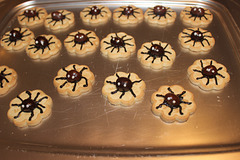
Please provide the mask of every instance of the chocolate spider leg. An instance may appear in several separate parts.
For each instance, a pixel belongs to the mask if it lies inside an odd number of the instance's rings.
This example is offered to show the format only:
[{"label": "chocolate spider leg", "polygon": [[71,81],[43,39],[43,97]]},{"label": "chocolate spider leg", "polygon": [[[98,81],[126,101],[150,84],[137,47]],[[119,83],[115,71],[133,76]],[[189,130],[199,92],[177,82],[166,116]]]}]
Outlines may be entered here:
[{"label": "chocolate spider leg", "polygon": [[195,69],[192,70],[195,72],[203,73],[202,72],[202,71]]},{"label": "chocolate spider leg", "polygon": [[164,53],[167,53],[172,54],[172,53],[168,51],[164,51]]},{"label": "chocolate spider leg", "polygon": [[26,93],[29,97],[30,100],[32,95],[31,92],[27,90]]},{"label": "chocolate spider leg", "polygon": [[191,39],[186,41],[183,43],[187,43],[193,40]]},{"label": "chocolate spider leg", "polygon": [[65,43],[70,43],[74,41],[74,39],[70,41],[65,41]]},{"label": "chocolate spider leg", "polygon": [[[125,46],[123,46],[125,52],[127,52],[127,50]],[[125,44],[126,46],[126,43]],[[119,48],[119,47],[118,46],[118,48]]]},{"label": "chocolate spider leg", "polygon": [[111,92],[111,94],[114,94],[118,92],[119,90],[118,89],[116,90]]},{"label": "chocolate spider leg", "polygon": [[170,16],[171,17],[173,16],[169,13],[168,12],[171,12],[169,11],[166,13],[166,14]]},{"label": "chocolate spider leg", "polygon": [[162,105],[164,105],[164,103],[159,104],[156,108],[157,109],[162,108]]},{"label": "chocolate spider leg", "polygon": [[43,97],[36,102],[39,103],[42,101],[42,100],[47,99],[49,98],[46,96],[44,97]]},{"label": "chocolate spider leg", "polygon": [[43,108],[47,108],[46,107],[39,103],[37,104],[39,105]]},{"label": "chocolate spider leg", "polygon": [[34,115],[33,111],[31,111],[31,114],[29,118],[29,121],[31,121],[31,120]]},{"label": "chocolate spider leg", "polygon": [[152,56],[150,54],[149,56],[144,59],[147,60]]},{"label": "chocolate spider leg", "polygon": [[106,41],[102,42],[110,45],[111,45],[111,43]]},{"label": "chocolate spider leg", "polygon": [[[160,58],[164,57],[168,58],[166,59],[170,61],[169,57],[165,55],[164,55]],[[162,61],[162,60],[161,59],[161,61]]]},{"label": "chocolate spider leg", "polygon": [[14,119],[18,118],[23,111],[22,109],[15,117],[14,115]]},{"label": "chocolate spider leg", "polygon": [[117,72],[116,75],[119,79],[120,77]]},{"label": "chocolate spider leg", "polygon": [[54,80],[67,80],[67,77],[59,77]]},{"label": "chocolate spider leg", "polygon": [[132,84],[137,83],[139,83],[143,80],[140,80],[132,82]]},{"label": "chocolate spider leg", "polygon": [[170,107],[171,110],[170,111],[168,114],[168,115],[172,115],[171,114],[173,110],[173,107]]},{"label": "chocolate spider leg", "polygon": [[85,85],[83,85],[83,87],[87,87],[88,86],[88,82],[86,77],[82,77],[82,79],[85,79]]},{"label": "chocolate spider leg", "polygon": [[107,81],[105,82],[111,84],[116,85],[116,82]]},{"label": "chocolate spider leg", "polygon": [[180,102],[182,103],[190,105],[192,104],[192,102],[188,102],[182,101]]},{"label": "chocolate spider leg", "polygon": [[43,112],[42,108],[41,108],[37,106],[36,109],[37,107],[40,111],[40,113],[44,113]]},{"label": "chocolate spider leg", "polygon": [[178,108],[179,106],[179,112],[182,116],[183,115],[182,108],[179,104]]},{"label": "chocolate spider leg", "polygon": [[178,94],[178,97],[182,97],[186,92],[187,91],[184,91],[180,94]]},{"label": "chocolate spider leg", "polygon": [[63,88],[68,82],[69,81],[65,81],[61,86],[60,84],[60,88]]},{"label": "chocolate spider leg", "polygon": [[205,38],[204,37],[203,42],[204,40],[208,43],[209,47],[210,45],[209,41]]},{"label": "chocolate spider leg", "polygon": [[123,91],[119,98],[121,99],[125,94],[125,91]]},{"label": "chocolate spider leg", "polygon": [[170,87],[167,88],[168,90],[169,91],[174,94],[174,93]]},{"label": "chocolate spider leg", "polygon": [[68,73],[68,71],[64,68],[66,67],[62,67],[62,70]]},{"label": "chocolate spider leg", "polygon": [[133,44],[125,43],[124,42],[125,45],[134,46]]},{"label": "chocolate spider leg", "polygon": [[130,89],[131,94],[135,97],[136,97],[136,95],[132,89]]},{"label": "chocolate spider leg", "polygon": [[204,68],[202,60],[200,60],[201,66],[203,68]]},{"label": "chocolate spider leg", "polygon": [[130,72],[127,78],[130,79],[131,74]]},{"label": "chocolate spider leg", "polygon": [[40,94],[40,93],[39,91],[33,100],[36,101],[38,97]]},{"label": "chocolate spider leg", "polygon": [[73,91],[75,91],[77,83],[78,82],[75,82],[73,87],[72,90]]}]

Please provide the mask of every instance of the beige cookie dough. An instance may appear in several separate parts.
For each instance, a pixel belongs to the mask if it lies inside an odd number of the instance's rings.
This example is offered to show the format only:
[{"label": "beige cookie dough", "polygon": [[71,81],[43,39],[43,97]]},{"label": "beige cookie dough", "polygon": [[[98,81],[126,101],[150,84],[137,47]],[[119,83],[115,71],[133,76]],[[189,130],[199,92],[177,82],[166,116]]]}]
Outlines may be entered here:
[{"label": "beige cookie dough", "polygon": [[144,18],[147,23],[152,24],[163,26],[165,26],[169,24],[173,24],[173,23],[175,20],[177,15],[176,12],[169,7],[162,6],[160,5],[156,5],[156,6],[148,8],[144,14]]},{"label": "beige cookie dough", "polygon": [[220,90],[224,88],[230,80],[230,76],[227,71],[227,68],[223,65],[211,59],[198,59],[200,60],[196,60],[188,69],[188,76],[190,81],[195,85],[196,85],[202,89],[205,90],[209,91],[210,90]]},{"label": "beige cookie dough", "polygon": [[165,85],[160,87],[157,91],[153,93],[151,98],[152,106],[152,110],[153,114],[160,117],[164,122],[171,123],[176,121],[179,122],[186,122],[188,119],[190,115],[194,113],[196,109],[196,105],[194,101],[194,97],[192,93],[186,90],[182,87],[178,85],[169,86]]},{"label": "beige cookie dough", "polygon": [[34,33],[27,28],[23,28],[19,27],[17,28],[15,28],[10,31],[6,32],[2,37],[0,42],[2,47],[7,50],[12,51],[19,51],[25,48],[34,37]]},{"label": "beige cookie dough", "polygon": [[118,32],[120,33],[111,33],[106,36],[108,37],[103,38],[101,41],[101,50],[100,48],[102,55],[103,55],[113,60],[124,59],[128,58],[133,54],[134,54],[136,50],[135,39],[131,36],[123,32]]},{"label": "beige cookie dough", "polygon": [[57,30],[65,30],[74,25],[75,21],[74,15],[73,12],[66,10],[57,10],[59,11],[50,12],[52,13],[48,14],[44,23],[45,27],[50,30],[56,31]]},{"label": "beige cookie dough", "polygon": [[182,19],[183,23],[189,26],[198,27],[206,27],[212,22],[213,18],[213,17],[212,13],[208,9],[200,7],[187,7],[183,9],[180,14],[180,18]]},{"label": "beige cookie dough", "polygon": [[50,96],[46,95],[43,91],[39,90],[35,90],[31,91],[25,91],[20,94],[10,102],[10,107],[7,113],[7,115],[10,121],[14,123],[17,127],[24,127],[24,128],[28,127],[32,127],[38,125],[45,119],[50,116],[50,115],[52,111],[52,100]]},{"label": "beige cookie dough", "polygon": [[33,59],[47,59],[59,53],[60,50],[62,46],[61,42],[56,36],[52,35],[41,35],[35,38],[36,39],[31,40],[29,44],[26,48],[26,52],[29,57]]},{"label": "beige cookie dough", "polygon": [[75,32],[70,33],[64,41],[64,44],[68,52],[73,54],[80,55],[84,55],[92,53],[96,51],[99,45],[99,39],[95,33],[95,32],[82,29]]},{"label": "beige cookie dough", "polygon": [[141,8],[137,8],[137,7],[133,5],[128,5],[130,6],[122,6],[118,8],[113,11],[113,19],[115,23],[122,25],[135,25],[141,23],[143,20],[143,12]]},{"label": "beige cookie dough", "polygon": [[195,52],[192,52],[197,54],[198,52],[195,51],[202,51],[207,53],[215,44],[215,40],[211,33],[211,32],[208,31],[200,28],[189,28],[185,29],[180,33],[178,37],[179,41],[182,46],[183,47]]},{"label": "beige cookie dough", "polygon": [[16,85],[17,81],[17,74],[15,70],[4,65],[5,66],[0,66],[0,95],[4,95],[5,94]]},{"label": "beige cookie dough", "polygon": [[170,67],[173,63],[175,59],[176,55],[175,51],[172,48],[170,44],[155,40],[156,41],[148,42],[144,43],[138,51],[137,54],[138,59],[141,63],[144,66],[149,67],[153,69],[161,69],[164,67]]},{"label": "beige cookie dough", "polygon": [[62,95],[69,96],[78,96],[84,93],[90,92],[94,83],[95,79],[95,78],[94,74],[90,71],[89,67],[85,65],[71,64],[66,67],[64,67],[58,71],[57,76],[55,77],[53,82],[55,87],[56,87],[58,92]]},{"label": "beige cookie dough", "polygon": [[103,89],[102,87],[102,92],[103,96],[107,98],[107,99],[111,104],[116,105],[130,106],[142,100],[144,96],[146,86],[144,81],[138,77],[138,75],[134,73],[116,72],[114,75],[110,76],[105,79]]},{"label": "beige cookie dough", "polygon": [[82,20],[85,24],[94,25],[98,25],[107,23],[111,18],[112,16],[112,14],[108,7],[101,5],[92,5],[90,6],[89,6],[85,8],[80,12],[80,16]]},{"label": "beige cookie dough", "polygon": [[20,25],[30,27],[39,25],[43,24],[44,21],[47,15],[47,11],[44,8],[34,7],[33,8],[27,9],[21,12],[17,17],[18,21]]}]

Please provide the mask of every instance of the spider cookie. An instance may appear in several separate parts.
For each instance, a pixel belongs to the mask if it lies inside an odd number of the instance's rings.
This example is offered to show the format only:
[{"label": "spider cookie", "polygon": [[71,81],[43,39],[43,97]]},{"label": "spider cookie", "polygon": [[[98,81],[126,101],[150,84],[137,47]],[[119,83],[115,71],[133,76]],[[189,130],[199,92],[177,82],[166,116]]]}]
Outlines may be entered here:
[{"label": "spider cookie", "polygon": [[170,44],[161,42],[162,41],[151,41],[153,42],[148,42],[144,43],[138,51],[137,55],[139,60],[143,66],[149,67],[153,69],[160,69],[164,67],[170,67],[173,63],[176,56],[176,54],[174,50],[172,48]]},{"label": "spider cookie", "polygon": [[28,9],[23,11],[19,14],[17,18],[20,25],[24,26],[28,26],[29,27],[39,25],[43,23],[47,15],[47,11],[43,8],[33,7],[35,8]]},{"label": "spider cookie", "polygon": [[176,16],[177,16],[175,11],[173,11],[170,7],[166,7],[159,5],[157,5],[157,6],[149,8],[148,8],[144,14],[144,17],[145,21],[151,24],[157,24],[155,25],[165,26],[169,24],[173,24],[174,20],[175,22]]},{"label": "spider cookie", "polygon": [[82,20],[85,24],[95,25],[104,24],[108,22],[111,19],[112,15],[112,14],[108,7],[100,5],[91,5],[93,6],[89,6],[85,8],[80,12],[80,16]]},{"label": "spider cookie", "polygon": [[67,29],[67,28],[72,26],[73,25],[75,21],[73,12],[65,10],[57,10],[59,11],[55,11],[47,15],[46,19],[44,23],[45,27],[51,30],[58,30]]},{"label": "spider cookie", "polygon": [[0,66],[0,95],[4,95],[5,94],[12,88],[16,85],[17,79],[17,74],[15,70],[6,66]]},{"label": "spider cookie", "polygon": [[215,44],[215,40],[210,32],[206,30],[199,28],[186,28],[188,29],[184,29],[179,35],[178,38],[180,42],[183,47],[188,49],[192,51],[201,51],[205,52],[210,50]]},{"label": "spider cookie", "polygon": [[13,122],[17,127],[30,127],[38,125],[42,122],[42,120],[47,118],[51,114],[52,108],[52,100],[50,96],[46,95],[43,91],[39,90],[35,90],[31,91],[24,91],[10,102],[10,107],[7,113],[9,120]]},{"label": "spider cookie", "polygon": [[74,96],[78,96],[84,93],[91,91],[92,87],[93,84],[95,80],[95,76],[94,75],[90,70],[88,66],[83,65],[71,64],[70,66],[64,67],[58,71],[57,75],[54,79],[54,85],[57,89],[58,92],[62,95]]},{"label": "spider cookie", "polygon": [[120,33],[112,33],[108,34],[105,38],[101,40],[101,52],[104,56],[109,58],[113,60],[121,59],[125,59],[129,57],[133,54],[134,54],[136,50],[135,39],[131,36],[123,32],[118,32]]},{"label": "spider cookie", "polygon": [[62,45],[59,39],[58,39],[53,35],[41,35],[30,41],[30,43],[26,49],[27,54],[30,58],[35,59],[45,59],[49,58],[54,55],[58,54],[60,50]]},{"label": "spider cookie", "polygon": [[125,24],[135,25],[142,22],[143,20],[143,13],[142,9],[138,8],[133,5],[128,5],[130,6],[122,6],[118,8],[113,11],[113,18],[114,22],[118,23],[116,24],[127,25]]},{"label": "spider cookie", "polygon": [[0,42],[2,47],[7,50],[14,51],[18,51],[24,49],[34,37],[34,36],[33,32],[26,28],[22,28],[18,27],[20,28],[15,28],[10,31],[6,32],[2,37],[1,41]]},{"label": "spider cookie", "polygon": [[212,14],[208,9],[200,7],[186,7],[185,9],[181,11],[180,16],[184,24],[191,26],[200,27],[200,26],[205,27],[211,23],[213,19],[213,15]]},{"label": "spider cookie", "polygon": [[107,77],[104,82],[104,85],[102,89],[102,93],[108,100],[111,104],[117,105],[130,106],[139,101],[143,99],[144,95],[144,92],[146,87],[145,82],[141,79],[134,73],[117,72],[112,76]]},{"label": "spider cookie", "polygon": [[92,53],[96,51],[99,45],[99,39],[96,34],[92,31],[89,31],[82,29],[75,32],[70,33],[66,39],[64,40],[64,44],[68,52],[73,54],[82,55],[88,54]]},{"label": "spider cookie", "polygon": [[153,93],[151,98],[152,106],[152,111],[154,115],[158,116],[164,121],[168,123],[171,123],[175,121],[179,122],[183,122],[187,121],[190,115],[194,113],[196,109],[196,105],[194,101],[194,97],[192,93],[188,91],[187,91],[182,87],[178,85],[169,86],[165,85],[160,87],[157,92]]},{"label": "spider cookie", "polygon": [[211,59],[204,59],[206,60],[201,59],[200,60],[196,60],[188,69],[188,75],[191,82],[199,87],[204,90],[220,90],[224,88],[230,80],[230,76],[227,72],[227,68],[223,65]]}]

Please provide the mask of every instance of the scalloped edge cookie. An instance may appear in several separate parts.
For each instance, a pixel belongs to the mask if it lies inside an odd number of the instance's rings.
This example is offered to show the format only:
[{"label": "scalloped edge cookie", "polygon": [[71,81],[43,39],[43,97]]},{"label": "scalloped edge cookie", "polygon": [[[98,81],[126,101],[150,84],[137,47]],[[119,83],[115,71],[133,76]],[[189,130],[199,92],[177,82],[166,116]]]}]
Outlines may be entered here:
[{"label": "scalloped edge cookie", "polygon": [[17,76],[18,78],[16,71],[13,69],[8,67],[8,66],[2,65],[4,66],[0,66],[0,96],[6,94],[16,85],[17,81]]}]

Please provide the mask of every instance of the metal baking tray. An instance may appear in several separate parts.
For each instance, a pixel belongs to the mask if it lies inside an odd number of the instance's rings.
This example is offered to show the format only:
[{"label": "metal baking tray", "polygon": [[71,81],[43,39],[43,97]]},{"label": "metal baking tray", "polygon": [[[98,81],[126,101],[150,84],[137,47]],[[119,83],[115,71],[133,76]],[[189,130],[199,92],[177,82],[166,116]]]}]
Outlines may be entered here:
[{"label": "metal baking tray", "polygon": [[[0,34],[2,35],[7,31],[19,26],[16,17],[20,11],[32,7],[43,7],[49,12],[60,9],[66,9],[74,12],[76,23],[74,27],[64,32],[54,33],[42,27],[32,29],[35,35],[46,34],[54,34],[63,42],[68,33],[81,29],[94,30],[100,40],[110,33],[124,31],[136,39],[137,51],[144,42],[155,40],[170,43],[176,52],[177,56],[173,65],[170,69],[158,71],[152,71],[141,66],[135,54],[129,60],[110,61],[101,55],[99,49],[95,53],[82,57],[69,55],[63,46],[59,55],[47,61],[35,61],[29,58],[25,52],[13,53],[0,49],[0,65],[6,65],[16,70],[19,76],[17,85],[10,93],[0,98],[0,145],[12,149],[52,153],[94,155],[142,156],[210,153],[236,151],[240,151],[240,111],[239,104],[240,94],[239,90],[240,84],[240,60],[239,54],[240,34],[230,13],[223,5],[214,1],[176,1],[145,1],[141,0],[131,1],[83,1],[29,1],[15,7],[5,16],[0,25]],[[177,19],[173,25],[162,28],[150,26],[145,22],[133,27],[122,27],[114,24],[112,20],[105,25],[96,27],[84,25],[80,19],[79,13],[83,8],[93,4],[101,4],[107,6],[112,10],[120,6],[132,4],[143,9],[159,4],[170,7],[177,12]],[[213,22],[206,28],[215,36],[216,44],[209,54],[202,54],[194,55],[182,49],[177,38],[179,33],[185,28],[180,19],[180,11],[187,6],[199,6],[209,8],[214,16]],[[180,85],[194,94],[198,110],[184,123],[166,123],[152,114],[150,98],[153,92],[157,90],[161,85],[175,85]],[[25,90],[33,90],[40,89],[53,98],[53,108],[52,115],[38,127],[25,129],[19,129],[8,120],[7,113],[10,101],[17,95]],[[138,74],[146,83],[147,88],[144,101],[131,107],[122,107],[110,105],[102,96],[101,90],[105,78],[117,71],[133,72]],[[78,98],[61,97],[53,86],[53,80],[59,69],[73,63],[88,65],[95,75],[96,81],[91,92]],[[187,69],[195,60],[211,58],[226,66],[231,77],[229,84],[220,92],[206,92],[191,84],[187,77]]]}]

